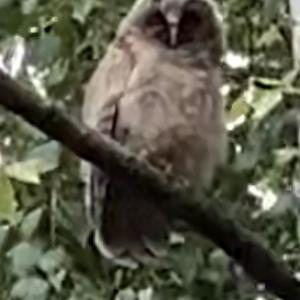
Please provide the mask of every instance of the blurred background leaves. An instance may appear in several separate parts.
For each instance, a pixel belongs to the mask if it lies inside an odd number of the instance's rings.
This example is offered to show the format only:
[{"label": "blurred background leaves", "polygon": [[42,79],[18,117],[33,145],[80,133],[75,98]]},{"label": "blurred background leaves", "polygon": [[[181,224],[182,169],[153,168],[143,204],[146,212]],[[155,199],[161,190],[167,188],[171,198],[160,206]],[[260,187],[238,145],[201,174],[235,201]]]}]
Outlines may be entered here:
[{"label": "blurred background leaves", "polygon": [[[182,241],[173,245],[169,257],[157,266],[141,268],[134,271],[116,267],[99,256],[92,247],[84,248],[82,244],[83,228],[83,218],[81,202],[82,193],[79,180],[78,159],[37,130],[0,108],[0,299],[55,300],[137,299],[142,300],[167,299],[190,300],[225,300],[276,299],[266,295],[263,287],[254,284],[220,249],[216,249],[210,242],[188,233]],[[219,5],[223,16],[228,45],[223,64],[224,76],[222,91],[225,99],[227,127],[230,136],[228,163],[218,178],[209,196],[224,212],[257,233],[268,246],[293,269],[296,276],[300,265],[299,239],[300,235],[300,168],[299,159],[300,127],[299,100],[300,92],[298,71],[294,67],[292,52],[292,35],[290,17],[287,2],[282,0],[223,0]],[[133,3],[128,0],[50,0],[0,0],[0,66],[20,82],[45,99],[49,99],[79,118],[82,88],[113,37],[118,23]]]}]

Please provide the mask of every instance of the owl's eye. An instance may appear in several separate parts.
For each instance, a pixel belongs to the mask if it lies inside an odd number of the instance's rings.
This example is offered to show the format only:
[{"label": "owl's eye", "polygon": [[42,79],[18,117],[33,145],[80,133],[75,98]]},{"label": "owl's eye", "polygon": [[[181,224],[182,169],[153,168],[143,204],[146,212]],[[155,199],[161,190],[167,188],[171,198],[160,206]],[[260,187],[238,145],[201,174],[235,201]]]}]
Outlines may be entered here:
[{"label": "owl's eye", "polygon": [[166,21],[163,15],[158,11],[153,13],[147,18],[147,19],[144,25],[144,31],[147,36],[154,39],[159,41],[164,44],[167,44],[169,39],[168,34],[168,26]]},{"label": "owl's eye", "polygon": [[203,20],[202,15],[191,10],[186,10],[179,24],[178,37],[178,45],[182,45],[190,43],[194,41],[196,33],[197,35],[199,35],[199,31],[203,31],[202,27],[204,24]]}]

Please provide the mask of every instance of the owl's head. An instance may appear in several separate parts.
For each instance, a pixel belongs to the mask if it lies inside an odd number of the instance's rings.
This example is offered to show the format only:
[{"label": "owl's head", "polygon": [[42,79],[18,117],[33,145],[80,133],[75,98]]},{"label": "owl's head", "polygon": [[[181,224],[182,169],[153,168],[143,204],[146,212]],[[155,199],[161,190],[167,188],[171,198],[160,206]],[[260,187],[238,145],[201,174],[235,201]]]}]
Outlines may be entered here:
[{"label": "owl's head", "polygon": [[159,43],[164,47],[173,51],[179,51],[184,50],[185,53],[205,59],[209,59],[215,63],[219,63],[221,57],[223,52],[223,35],[220,24],[220,16],[213,0],[138,0],[121,25],[120,29],[121,35],[133,28],[137,29],[148,39]]}]

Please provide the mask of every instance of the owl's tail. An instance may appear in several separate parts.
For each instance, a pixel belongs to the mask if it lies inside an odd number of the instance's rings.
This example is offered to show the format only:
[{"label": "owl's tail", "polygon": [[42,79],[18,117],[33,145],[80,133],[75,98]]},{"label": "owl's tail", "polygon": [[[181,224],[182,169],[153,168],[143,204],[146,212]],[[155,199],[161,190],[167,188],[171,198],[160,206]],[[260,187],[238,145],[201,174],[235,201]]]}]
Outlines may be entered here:
[{"label": "owl's tail", "polygon": [[100,171],[94,169],[92,172],[91,190],[90,195],[95,211],[99,213],[94,214],[94,218],[97,224],[98,222],[94,241],[97,247],[104,256],[113,260],[117,263],[131,267],[135,267],[139,263],[149,263],[166,254],[169,234],[169,228],[167,219],[157,206],[148,200],[143,198],[137,199],[123,191],[119,192],[117,188],[113,188],[104,178]]}]

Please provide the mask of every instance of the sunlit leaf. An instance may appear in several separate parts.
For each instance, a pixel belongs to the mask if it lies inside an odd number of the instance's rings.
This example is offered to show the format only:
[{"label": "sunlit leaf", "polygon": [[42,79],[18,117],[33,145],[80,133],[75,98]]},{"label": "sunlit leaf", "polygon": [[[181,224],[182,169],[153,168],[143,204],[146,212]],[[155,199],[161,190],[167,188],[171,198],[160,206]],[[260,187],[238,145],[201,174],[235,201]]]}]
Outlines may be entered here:
[{"label": "sunlit leaf", "polygon": [[248,65],[250,60],[249,57],[245,56],[240,53],[235,53],[231,51],[227,51],[224,60],[228,66],[233,69],[243,68],[247,68]]},{"label": "sunlit leaf", "polygon": [[24,37],[18,36],[17,35],[10,38],[5,39],[2,44],[3,49],[2,49],[1,53],[3,56],[3,63],[5,67],[6,72],[12,77],[15,78],[20,74],[23,68],[26,51],[26,46]]},{"label": "sunlit leaf", "polygon": [[26,183],[39,184],[40,182],[40,176],[42,172],[43,168],[43,162],[34,159],[32,160],[28,160],[26,161],[13,163],[4,167],[4,170],[6,174],[10,177]]},{"label": "sunlit leaf", "polygon": [[17,206],[17,203],[15,197],[15,193],[12,185],[8,177],[0,170],[0,220],[6,220],[12,222],[14,218]]},{"label": "sunlit leaf", "polygon": [[239,122],[240,119],[242,123],[242,117],[244,121],[247,114],[248,114],[251,108],[248,103],[246,103],[243,98],[240,98],[236,101],[234,102],[229,111],[226,115],[226,120],[227,126],[233,125],[231,126],[233,126]]},{"label": "sunlit leaf", "polygon": [[260,77],[255,77],[255,82],[258,84],[265,86],[265,87],[274,88],[280,87],[283,83],[282,81],[274,78]]},{"label": "sunlit leaf", "polygon": [[279,199],[279,196],[277,192],[269,186],[267,182],[262,181],[254,185],[249,185],[248,188],[248,192],[255,197],[260,200],[260,204],[262,212],[269,211],[274,208],[277,203]]},{"label": "sunlit leaf", "polygon": [[38,208],[27,214],[21,224],[20,229],[21,232],[24,238],[30,238],[36,230],[39,224],[43,213],[43,209],[42,208]]},{"label": "sunlit leaf", "polygon": [[59,145],[55,142],[50,142],[34,149],[29,153],[27,155],[25,160],[19,162],[13,163],[4,167],[5,174],[10,177],[26,183],[39,184],[40,182],[40,176],[44,174],[57,168],[60,150]]},{"label": "sunlit leaf", "polygon": [[283,94],[281,89],[264,89],[256,88],[252,96],[253,102],[252,100],[250,104],[254,109],[253,119],[256,120],[261,120],[265,118],[278,104],[280,104],[283,99]]}]

